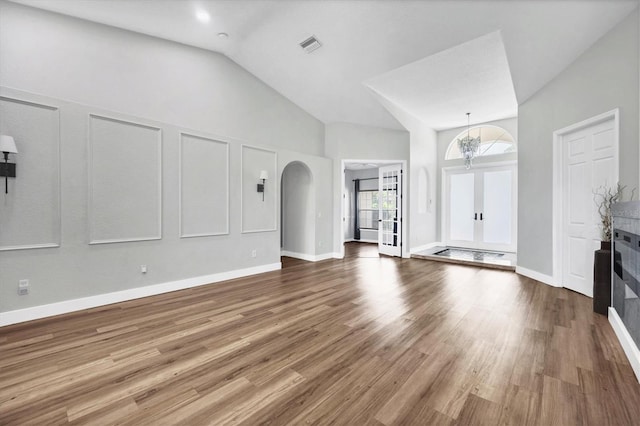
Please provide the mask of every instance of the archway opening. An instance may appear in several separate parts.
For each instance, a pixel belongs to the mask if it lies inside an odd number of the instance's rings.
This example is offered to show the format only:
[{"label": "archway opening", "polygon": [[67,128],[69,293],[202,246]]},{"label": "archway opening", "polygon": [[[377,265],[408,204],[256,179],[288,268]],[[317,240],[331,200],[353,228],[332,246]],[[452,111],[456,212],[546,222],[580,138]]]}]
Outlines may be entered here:
[{"label": "archway opening", "polygon": [[283,256],[292,257],[312,261],[315,256],[315,205],[313,175],[309,167],[302,162],[296,161],[288,164],[282,172],[281,185],[281,251]]}]

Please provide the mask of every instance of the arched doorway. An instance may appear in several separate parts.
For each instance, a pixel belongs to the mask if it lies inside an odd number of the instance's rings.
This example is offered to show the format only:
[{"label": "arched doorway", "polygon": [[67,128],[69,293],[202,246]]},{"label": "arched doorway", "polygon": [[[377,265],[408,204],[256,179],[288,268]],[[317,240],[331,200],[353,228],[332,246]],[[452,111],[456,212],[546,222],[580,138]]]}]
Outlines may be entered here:
[{"label": "arched doorway", "polygon": [[314,260],[316,251],[315,246],[315,192],[312,172],[307,165],[299,161],[295,161],[288,164],[282,172],[281,185],[281,251],[283,256],[293,257],[306,260]]}]

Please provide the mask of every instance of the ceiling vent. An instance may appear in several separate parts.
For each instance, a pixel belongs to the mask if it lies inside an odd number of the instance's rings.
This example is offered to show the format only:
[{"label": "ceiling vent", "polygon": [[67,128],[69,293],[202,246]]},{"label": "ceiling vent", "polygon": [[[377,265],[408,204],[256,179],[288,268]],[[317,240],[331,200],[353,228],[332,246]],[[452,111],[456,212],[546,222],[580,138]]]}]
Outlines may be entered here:
[{"label": "ceiling vent", "polygon": [[312,36],[307,39],[301,42],[300,45],[307,53],[310,53],[316,50],[321,47],[321,44],[315,36]]}]

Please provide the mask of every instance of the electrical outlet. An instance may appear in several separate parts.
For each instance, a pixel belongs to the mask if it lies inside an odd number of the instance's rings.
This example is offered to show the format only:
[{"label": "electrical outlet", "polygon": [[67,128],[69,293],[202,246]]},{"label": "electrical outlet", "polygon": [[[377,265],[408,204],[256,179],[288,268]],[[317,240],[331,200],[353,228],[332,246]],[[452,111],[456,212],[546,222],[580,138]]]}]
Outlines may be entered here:
[{"label": "electrical outlet", "polygon": [[23,280],[19,280],[18,289],[18,295],[22,296],[24,295],[28,295],[29,293],[29,280],[27,279],[21,279]]},{"label": "electrical outlet", "polygon": [[256,258],[257,257],[257,253],[256,249],[253,249],[251,252],[251,256],[252,258]]},{"label": "electrical outlet", "polygon": [[145,265],[140,265],[140,270],[142,274],[146,274],[147,272],[147,266]]}]

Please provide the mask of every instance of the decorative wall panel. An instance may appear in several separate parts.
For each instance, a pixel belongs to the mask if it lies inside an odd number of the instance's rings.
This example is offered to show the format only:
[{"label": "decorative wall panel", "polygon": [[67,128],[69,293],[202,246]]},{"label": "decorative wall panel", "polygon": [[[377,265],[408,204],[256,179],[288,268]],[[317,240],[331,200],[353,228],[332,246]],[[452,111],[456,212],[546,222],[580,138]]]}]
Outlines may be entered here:
[{"label": "decorative wall panel", "polygon": [[162,233],[161,211],[162,207],[162,138],[160,129],[143,124],[90,114],[89,119],[89,220],[90,244],[110,243],[161,239]]},{"label": "decorative wall panel", "polygon": [[19,154],[10,154],[9,162],[16,163],[16,177],[8,179],[8,194],[5,194],[5,178],[0,176],[0,251],[52,247],[60,246],[61,230],[60,171],[60,120],[58,108],[8,97],[0,97],[0,134],[13,136]]},{"label": "decorative wall panel", "polygon": [[[274,231],[277,229],[276,219],[277,213],[277,205],[279,186],[279,177],[277,173],[277,157],[274,151],[243,145],[242,150],[242,165],[241,169],[242,189],[242,233]],[[262,171],[268,172],[268,178],[265,183],[264,193],[257,192],[257,184],[262,183],[259,178]]]},{"label": "decorative wall panel", "polygon": [[190,237],[222,235],[229,233],[229,147],[228,143],[185,133],[181,133],[180,138],[180,234],[181,238]]}]

